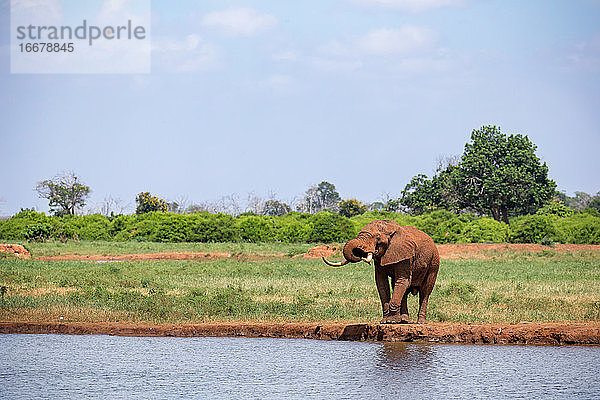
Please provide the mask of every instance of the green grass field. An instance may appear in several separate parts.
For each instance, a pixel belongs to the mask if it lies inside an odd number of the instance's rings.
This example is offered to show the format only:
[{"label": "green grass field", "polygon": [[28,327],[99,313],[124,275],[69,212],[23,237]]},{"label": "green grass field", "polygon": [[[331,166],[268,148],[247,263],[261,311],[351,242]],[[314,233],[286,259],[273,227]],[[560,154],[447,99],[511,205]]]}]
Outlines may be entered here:
[{"label": "green grass field", "polygon": [[69,242],[63,243],[57,242],[32,242],[26,243],[26,247],[35,257],[52,256],[67,254],[90,255],[94,254],[105,255],[137,254],[144,253],[175,252],[196,252],[200,253],[217,252],[228,252],[234,255],[238,254],[255,255],[273,255],[280,254],[291,256],[306,252],[312,248],[315,244],[299,244],[247,243],[175,243],[141,242],[132,241],[126,242],[94,241]]},{"label": "green grass field", "polygon": [[[112,243],[90,242],[73,244],[41,243],[26,245],[34,256],[69,254],[117,254],[174,251],[215,252],[256,255],[282,254],[286,256],[257,261],[240,261],[234,258],[209,261],[140,261],[105,263],[77,261],[52,261],[18,260],[6,255],[0,258],[0,321],[58,321],[61,316],[64,321],[90,322],[129,321],[161,323],[172,322],[244,321],[296,321],[377,322],[380,318],[380,305],[373,278],[373,267],[363,263],[337,268],[328,267],[319,259],[290,258],[308,250],[313,245],[241,244],[237,243],[209,244]],[[428,318],[434,322],[519,322],[600,321],[600,256],[596,253],[558,253],[545,251],[540,253],[500,253],[492,259],[442,260],[436,286],[429,303]],[[412,319],[416,316],[417,296],[409,298]]]}]

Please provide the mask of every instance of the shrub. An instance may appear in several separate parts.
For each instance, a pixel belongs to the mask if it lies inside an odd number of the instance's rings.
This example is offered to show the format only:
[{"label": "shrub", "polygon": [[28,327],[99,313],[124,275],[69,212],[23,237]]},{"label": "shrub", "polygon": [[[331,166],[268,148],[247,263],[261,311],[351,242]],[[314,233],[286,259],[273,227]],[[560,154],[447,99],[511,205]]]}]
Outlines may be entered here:
[{"label": "shrub", "polygon": [[72,238],[76,237],[82,240],[111,240],[112,236],[110,233],[110,222],[107,217],[99,214],[90,214],[92,215],[78,216],[67,216],[56,218],[55,232],[54,237]]},{"label": "shrub", "polygon": [[566,218],[555,219],[556,227],[562,242],[567,243],[590,244],[600,244],[600,217],[591,214],[587,212],[580,212]]},{"label": "shrub", "polygon": [[338,214],[334,214],[325,210],[311,216],[309,223],[311,229],[309,235],[308,240],[312,242],[322,242],[327,243],[347,241],[354,236],[354,224],[349,219]]},{"label": "shrub", "polygon": [[511,242],[516,243],[540,243],[545,238],[554,242],[561,242],[554,224],[554,216],[546,215],[526,215],[528,216],[518,217],[512,220],[511,227]]},{"label": "shrub", "polygon": [[294,212],[279,216],[242,215],[235,218],[229,215],[203,212],[186,215],[160,212],[151,212],[138,215],[121,215],[109,218],[98,214],[79,216],[50,216],[30,210],[23,210],[8,219],[0,222],[0,240],[18,240],[39,238],[36,240],[75,238],[86,240],[127,240],[173,242],[230,242],[234,241],[295,243],[302,242],[343,242],[355,236],[365,225],[374,220],[389,219],[404,225],[414,226],[429,234],[436,243],[492,242],[547,243],[567,243],[600,244],[600,215],[595,210],[579,212],[567,217],[555,215],[530,215],[513,218],[510,226],[486,217],[479,217],[469,214],[456,215],[446,211],[438,211],[417,216],[410,216],[392,212],[372,211],[348,219],[338,214],[323,212],[314,215]]},{"label": "shrub", "polygon": [[501,243],[506,242],[510,236],[510,230],[509,226],[502,222],[497,221],[491,218],[484,217],[473,221],[465,225],[462,232],[461,237],[458,241],[465,243],[486,243],[484,242]]},{"label": "shrub", "polygon": [[24,228],[23,237],[29,240],[42,241],[48,240],[51,237],[52,227],[49,223],[37,223],[28,225]]},{"label": "shrub", "polygon": [[557,199],[553,199],[547,203],[541,208],[536,212],[536,215],[555,215],[561,217],[566,217],[570,216],[574,214],[574,210],[565,206],[563,202]]},{"label": "shrub", "polygon": [[417,217],[414,226],[431,236],[434,241],[439,244],[448,243],[454,243],[459,242],[466,225],[475,218],[469,214],[463,214],[457,215],[444,210],[440,210],[427,214],[423,214]]},{"label": "shrub", "polygon": [[13,240],[26,239],[24,236],[25,227],[32,224],[41,223],[49,223],[49,218],[43,213],[38,213],[30,209],[20,209],[22,210],[12,217],[4,221],[0,221],[0,239],[7,240]]},{"label": "shrub", "polygon": [[252,242],[270,242],[274,241],[274,236],[272,222],[269,217],[248,216],[244,216],[237,219],[237,226],[239,238],[243,241]]},{"label": "shrub", "polygon": [[155,217],[150,225],[152,228],[147,238],[149,241],[160,242],[182,242],[189,241],[190,231],[188,220],[185,215],[176,214],[154,213],[154,217]]},{"label": "shrub", "polygon": [[274,234],[276,242],[295,243],[308,242],[311,234],[311,228],[309,224],[310,215],[296,212],[292,212],[273,220],[276,227]]},{"label": "shrub", "polygon": [[195,242],[228,242],[238,240],[234,217],[224,214],[211,214],[207,212],[202,212],[189,215],[186,216],[190,222],[190,231],[188,241]]}]

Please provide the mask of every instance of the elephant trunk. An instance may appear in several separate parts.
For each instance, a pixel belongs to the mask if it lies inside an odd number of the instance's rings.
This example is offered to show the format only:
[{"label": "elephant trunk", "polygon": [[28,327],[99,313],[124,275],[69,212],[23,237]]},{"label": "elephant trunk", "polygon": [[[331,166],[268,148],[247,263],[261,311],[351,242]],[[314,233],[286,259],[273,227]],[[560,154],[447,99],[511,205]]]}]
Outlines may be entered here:
[{"label": "elephant trunk", "polygon": [[373,258],[374,249],[370,251],[369,246],[365,245],[365,241],[360,238],[356,238],[349,241],[345,244],[343,249],[343,253],[345,260],[341,262],[335,263],[327,261],[324,257],[322,257],[323,261],[327,264],[331,266],[342,266],[347,264],[351,262],[354,263],[361,261],[366,261],[364,262],[370,263]]},{"label": "elephant trunk", "polygon": [[360,248],[360,240],[356,238],[351,240],[346,243],[343,249],[343,254],[345,259],[350,262],[357,262],[361,261],[361,254],[356,254]]}]

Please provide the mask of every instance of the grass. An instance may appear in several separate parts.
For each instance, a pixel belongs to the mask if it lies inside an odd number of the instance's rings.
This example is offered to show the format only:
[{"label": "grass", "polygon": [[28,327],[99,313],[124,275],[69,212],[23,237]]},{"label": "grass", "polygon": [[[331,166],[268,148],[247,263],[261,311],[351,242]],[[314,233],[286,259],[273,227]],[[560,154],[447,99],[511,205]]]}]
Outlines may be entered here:
[{"label": "grass", "polygon": [[[320,260],[287,257],[245,262],[233,259],[220,259],[212,261],[138,261],[114,263],[20,260],[5,256],[0,259],[0,320],[25,321],[72,321],[89,322],[112,321],[167,322],[248,321],[304,321],[377,322],[380,318],[380,304],[374,282],[372,266],[362,263],[335,269],[327,266]],[[569,253],[544,252],[499,255],[493,259],[442,260],[436,287],[430,300],[428,316],[431,321],[484,322],[519,322],[600,321],[600,255],[591,252]],[[235,251],[239,254],[286,254],[290,256],[309,249],[312,245],[206,244],[183,244],[90,242],[63,245],[59,243],[27,245],[35,256],[71,253],[84,254],[116,254],[169,251]],[[411,318],[416,317],[417,297],[409,296]]]},{"label": "grass", "polygon": [[103,255],[112,255],[165,252],[191,252],[206,253],[210,252],[253,255],[265,255],[282,254],[290,256],[306,252],[314,245],[308,244],[249,243],[167,243],[130,241],[126,242],[96,241],[87,241],[62,243],[57,241],[51,242],[29,242],[25,246],[34,257],[54,256],[67,254],[90,255],[96,254]]}]

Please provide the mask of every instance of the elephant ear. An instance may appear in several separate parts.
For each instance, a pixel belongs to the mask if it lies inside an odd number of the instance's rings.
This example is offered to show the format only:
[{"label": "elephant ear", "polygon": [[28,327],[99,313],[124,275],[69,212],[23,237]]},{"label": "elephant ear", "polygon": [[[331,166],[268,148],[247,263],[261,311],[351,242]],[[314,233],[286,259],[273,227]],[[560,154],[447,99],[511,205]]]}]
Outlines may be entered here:
[{"label": "elephant ear", "polygon": [[389,245],[386,252],[381,258],[380,266],[385,266],[397,263],[404,260],[412,258],[415,254],[416,248],[416,243],[413,237],[413,235],[408,232],[403,227],[399,227],[391,236]]}]

